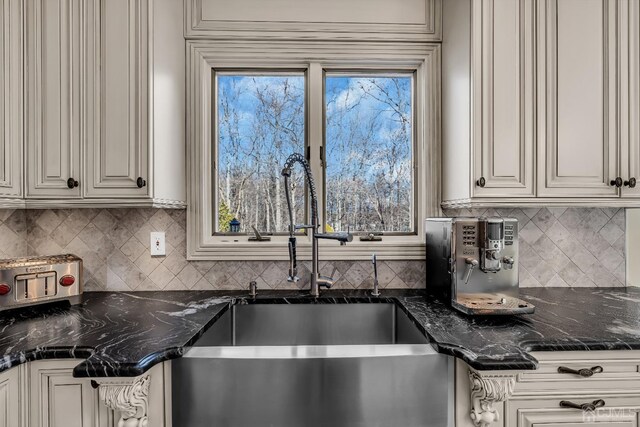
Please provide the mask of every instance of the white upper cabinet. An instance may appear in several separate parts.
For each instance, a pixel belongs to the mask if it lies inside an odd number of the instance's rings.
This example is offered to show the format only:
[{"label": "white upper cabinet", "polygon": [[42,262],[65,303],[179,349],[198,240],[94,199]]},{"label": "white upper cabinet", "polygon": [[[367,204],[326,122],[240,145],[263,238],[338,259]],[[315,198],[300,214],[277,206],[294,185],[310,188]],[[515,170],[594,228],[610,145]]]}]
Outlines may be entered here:
[{"label": "white upper cabinet", "polygon": [[23,70],[23,39],[24,29],[22,23],[24,16],[24,2],[20,0],[0,0],[0,197],[13,198],[22,197],[22,158],[23,136],[23,96],[22,92]]},{"label": "white upper cabinet", "polygon": [[538,195],[558,197],[610,197],[618,195],[618,188],[609,184],[617,175],[619,129],[617,111],[618,94],[617,90],[618,52],[617,0],[544,0],[538,2],[538,97]]},{"label": "white upper cabinet", "polygon": [[[44,208],[80,206],[185,207],[185,43],[183,35],[183,3],[172,0],[0,0],[0,56],[0,93],[2,101],[0,108],[0,207],[21,207]],[[23,168],[23,150],[27,158]]]},{"label": "white upper cabinet", "polygon": [[523,199],[535,197],[535,113],[536,105],[535,82],[535,0],[448,0],[443,3],[443,70],[442,75],[443,117],[443,207],[460,207],[480,203],[492,205],[508,199],[510,203],[521,203]]},{"label": "white upper cabinet", "polygon": [[185,26],[185,38],[219,38],[288,39],[297,38],[331,40],[391,40],[436,41],[441,39],[441,18],[442,0],[287,0],[272,2],[261,0],[184,0],[186,17]]},{"label": "white upper cabinet", "polygon": [[443,3],[443,208],[533,204],[540,205],[577,205],[638,206],[640,187],[633,185],[640,175],[640,7],[637,0],[450,0]]},{"label": "white upper cabinet", "polygon": [[89,42],[88,104],[91,115],[89,121],[90,136],[86,149],[87,181],[85,197],[143,197],[148,195],[149,143],[149,47],[150,10],[148,0],[93,0],[88,2]]},{"label": "white upper cabinet", "polygon": [[472,3],[473,30],[472,39],[473,46],[472,65],[472,104],[473,176],[476,180],[473,193],[475,197],[501,196],[528,197],[534,196],[534,149],[533,130],[535,113],[534,92],[534,0],[481,0]]},{"label": "white upper cabinet", "polygon": [[62,198],[77,198],[82,194],[79,185],[81,177],[80,164],[81,130],[81,93],[83,81],[81,71],[82,40],[81,27],[81,0],[34,0],[26,2],[27,20],[27,76],[26,80],[27,116],[26,138],[27,142],[27,196]]},{"label": "white upper cabinet", "polygon": [[622,106],[621,122],[622,132],[621,139],[622,147],[621,178],[623,179],[622,196],[632,198],[640,197],[640,183],[636,182],[640,179],[640,3],[636,0],[631,0],[627,3],[621,3],[620,15],[622,32],[628,31],[629,38],[622,38],[623,43],[628,40],[628,45],[621,45],[621,51],[629,51],[628,63],[622,61],[622,70],[628,69],[628,73],[623,73],[620,80],[621,84]]}]

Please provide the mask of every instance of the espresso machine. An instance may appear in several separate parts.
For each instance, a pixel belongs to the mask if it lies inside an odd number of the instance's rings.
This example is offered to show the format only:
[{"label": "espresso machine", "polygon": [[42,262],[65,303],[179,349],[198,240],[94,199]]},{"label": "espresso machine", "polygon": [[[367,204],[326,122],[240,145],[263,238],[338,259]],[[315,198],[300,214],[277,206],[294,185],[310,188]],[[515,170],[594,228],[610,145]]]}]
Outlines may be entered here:
[{"label": "espresso machine", "polygon": [[427,288],[458,310],[471,315],[533,314],[535,307],[519,298],[518,263],[518,220],[513,218],[483,217],[478,218],[458,217],[456,218],[430,218],[426,220],[426,252]]}]

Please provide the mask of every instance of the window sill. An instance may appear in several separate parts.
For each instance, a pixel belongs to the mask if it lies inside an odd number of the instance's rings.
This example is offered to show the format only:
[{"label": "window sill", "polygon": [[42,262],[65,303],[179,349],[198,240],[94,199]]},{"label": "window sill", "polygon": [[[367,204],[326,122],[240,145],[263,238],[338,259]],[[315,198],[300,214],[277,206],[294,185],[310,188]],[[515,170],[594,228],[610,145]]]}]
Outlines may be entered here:
[{"label": "window sill", "polygon": [[[416,237],[410,240],[396,241],[363,242],[355,240],[341,247],[337,242],[320,242],[319,254],[321,260],[369,260],[374,252],[380,260],[425,260],[425,243]],[[224,242],[220,240],[194,245],[188,243],[188,260],[209,260],[220,261],[241,260],[245,261],[260,260],[289,260],[288,248],[285,241],[255,242],[248,242],[244,236],[241,240]],[[307,237],[298,238],[297,255],[299,260],[311,260],[311,245]]]}]

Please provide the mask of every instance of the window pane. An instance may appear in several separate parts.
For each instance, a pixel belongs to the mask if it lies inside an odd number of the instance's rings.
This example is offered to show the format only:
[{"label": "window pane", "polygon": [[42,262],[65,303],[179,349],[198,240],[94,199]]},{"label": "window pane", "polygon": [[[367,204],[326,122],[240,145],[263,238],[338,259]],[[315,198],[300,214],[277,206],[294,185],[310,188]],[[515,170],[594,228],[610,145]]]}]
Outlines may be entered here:
[{"label": "window pane", "polygon": [[348,76],[327,74],[325,84],[326,120],[326,223],[336,231],[365,231],[413,232],[412,143],[412,76]]},{"label": "window pane", "polygon": [[[289,224],[281,171],[286,158],[293,152],[304,153],[305,83],[303,73],[259,75],[217,74],[218,188],[218,232],[229,232],[229,222],[234,218],[240,221],[240,232],[251,232],[254,225],[261,232],[287,232]],[[292,177],[292,201],[300,221],[304,212],[304,186],[301,172],[297,169]]]}]

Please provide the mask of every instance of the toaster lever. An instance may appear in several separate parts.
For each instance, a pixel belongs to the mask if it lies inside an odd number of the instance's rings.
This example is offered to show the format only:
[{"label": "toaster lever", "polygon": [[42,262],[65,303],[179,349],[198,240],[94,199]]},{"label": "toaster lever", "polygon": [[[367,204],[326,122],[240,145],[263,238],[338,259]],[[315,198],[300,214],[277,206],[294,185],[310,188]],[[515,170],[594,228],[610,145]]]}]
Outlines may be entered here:
[{"label": "toaster lever", "polygon": [[468,258],[465,258],[465,263],[467,264],[463,280],[465,284],[468,284],[469,279],[472,272],[474,268],[478,267],[478,260],[475,259],[470,257],[466,257]]}]

